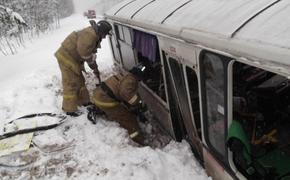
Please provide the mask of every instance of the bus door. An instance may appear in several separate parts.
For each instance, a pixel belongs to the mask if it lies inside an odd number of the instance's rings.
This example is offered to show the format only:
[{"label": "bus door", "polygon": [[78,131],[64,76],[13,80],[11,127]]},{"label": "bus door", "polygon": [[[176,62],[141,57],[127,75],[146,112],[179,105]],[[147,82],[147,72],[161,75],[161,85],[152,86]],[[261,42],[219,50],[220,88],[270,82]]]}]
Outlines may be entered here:
[{"label": "bus door", "polygon": [[201,158],[202,154],[200,144],[200,140],[198,137],[198,133],[193,120],[192,119],[190,107],[188,100],[188,95],[186,85],[184,70],[184,66],[179,62],[177,57],[171,56],[164,52],[163,51],[164,59],[164,67],[167,86],[168,99],[171,118],[175,135],[177,141],[181,141],[182,139],[186,139],[191,145]]},{"label": "bus door", "polygon": [[211,176],[215,179],[227,179],[227,173],[233,173],[230,168],[228,162],[228,153],[226,145],[227,132],[228,128],[228,120],[227,122],[228,113],[228,65],[232,59],[223,55],[208,51],[202,51],[199,56],[200,77],[201,89],[200,88],[202,103],[203,131],[204,139],[206,145],[204,151],[204,160],[206,169],[208,169]]},{"label": "bus door", "polygon": [[122,65],[122,61],[121,56],[120,46],[118,41],[117,39],[119,38],[119,34],[118,27],[117,25],[114,25],[114,33],[112,37],[111,35],[110,41],[113,53],[113,54],[115,61],[119,64],[117,65]]},{"label": "bus door", "polygon": [[184,69],[184,73],[186,76],[186,86],[188,93],[188,99],[191,112],[191,118],[193,121],[194,129],[196,133],[195,134],[195,138],[198,150],[199,150],[201,156],[202,148],[202,136],[201,119],[200,102],[198,79],[196,66],[192,65],[190,66],[186,65]]},{"label": "bus door", "polygon": [[135,56],[132,45],[132,31],[129,27],[119,24],[115,24],[114,26],[116,31],[117,37],[116,47],[118,47],[120,54],[119,52],[120,58],[118,58],[122,61],[122,65],[125,70],[129,70],[135,66],[136,64],[135,60]]}]

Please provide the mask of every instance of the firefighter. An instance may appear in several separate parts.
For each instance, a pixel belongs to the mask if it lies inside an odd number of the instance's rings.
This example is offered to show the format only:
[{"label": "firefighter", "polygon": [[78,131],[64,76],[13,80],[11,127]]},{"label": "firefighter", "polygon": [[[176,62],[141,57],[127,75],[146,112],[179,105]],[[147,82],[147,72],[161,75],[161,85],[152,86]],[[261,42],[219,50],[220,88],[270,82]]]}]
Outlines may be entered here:
[{"label": "firefighter", "polygon": [[99,74],[98,67],[96,61],[96,54],[97,50],[100,46],[101,40],[107,36],[110,32],[112,28],[110,24],[106,21],[102,20],[97,23],[93,20],[90,21],[91,26],[88,27],[76,32],[77,31],[72,32],[62,43],[60,48],[56,51],[55,55],[56,57],[61,71],[63,88],[63,98],[62,109],[69,115],[74,116],[78,116],[77,106],[86,105],[90,103],[89,93],[85,85],[85,80],[82,71],[84,71],[84,62],[87,62],[88,66],[92,69],[95,75],[99,78]]},{"label": "firefighter", "polygon": [[147,76],[146,71],[147,67],[140,65],[135,67],[128,72],[124,73],[120,73],[112,76],[103,82],[94,90],[92,100],[96,107],[103,111],[110,120],[117,121],[120,125],[122,127],[128,130],[129,135],[131,139],[138,143],[142,145],[144,144],[142,135],[138,124],[136,115],[129,109],[137,105],[140,100],[137,94],[139,80],[144,80]]}]

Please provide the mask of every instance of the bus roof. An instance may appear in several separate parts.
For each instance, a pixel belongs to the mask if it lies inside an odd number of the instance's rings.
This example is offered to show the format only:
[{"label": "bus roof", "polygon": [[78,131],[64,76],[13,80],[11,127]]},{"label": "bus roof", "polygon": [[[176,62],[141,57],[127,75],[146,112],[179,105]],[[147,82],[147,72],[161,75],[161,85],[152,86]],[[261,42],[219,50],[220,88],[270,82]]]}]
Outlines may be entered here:
[{"label": "bus roof", "polygon": [[125,0],[105,13],[106,17],[127,24],[136,26],[185,40],[185,41],[227,52],[233,55],[258,60],[264,60],[278,63],[290,66],[290,0],[194,0]]}]

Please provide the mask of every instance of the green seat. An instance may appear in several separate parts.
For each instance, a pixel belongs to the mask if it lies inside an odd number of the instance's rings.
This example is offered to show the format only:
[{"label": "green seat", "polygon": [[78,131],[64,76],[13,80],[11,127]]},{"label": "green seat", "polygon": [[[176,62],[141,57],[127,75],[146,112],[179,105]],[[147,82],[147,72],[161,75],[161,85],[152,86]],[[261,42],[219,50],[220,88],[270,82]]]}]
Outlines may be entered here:
[{"label": "green seat", "polygon": [[[234,154],[234,156],[242,156],[244,161],[242,167],[244,172],[245,172],[247,177],[256,176],[263,177],[267,177],[266,180],[270,177],[277,179],[286,180],[290,180],[290,157],[278,149],[272,150],[274,151],[267,152],[260,156],[252,154],[251,145],[249,139],[242,126],[238,121],[233,120],[228,131],[227,141],[227,145]],[[239,143],[242,148],[233,147],[238,145]]]}]

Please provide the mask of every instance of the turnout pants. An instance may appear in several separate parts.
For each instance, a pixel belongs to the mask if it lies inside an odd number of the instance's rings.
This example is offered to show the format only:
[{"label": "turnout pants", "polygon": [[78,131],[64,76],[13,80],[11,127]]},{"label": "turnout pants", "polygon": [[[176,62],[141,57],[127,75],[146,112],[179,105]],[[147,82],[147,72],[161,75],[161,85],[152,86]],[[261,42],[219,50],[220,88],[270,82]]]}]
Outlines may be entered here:
[{"label": "turnout pants", "polygon": [[100,109],[104,111],[110,120],[113,120],[119,123],[121,127],[125,128],[128,132],[130,137],[131,138],[136,142],[142,145],[144,140],[141,134],[137,120],[136,116],[127,109],[124,105],[120,104],[116,105],[118,106],[112,107],[100,107]]},{"label": "turnout pants", "polygon": [[[64,63],[70,59],[65,59],[65,57],[58,54],[56,54],[56,55],[61,72],[63,89],[63,98],[62,109],[66,112],[73,112],[77,111],[77,106],[78,106],[89,103],[90,102],[89,95],[88,91],[85,85],[85,80],[81,72],[81,70],[77,73],[73,71],[71,67]],[[81,67],[78,68],[81,69]]]},{"label": "turnout pants", "polygon": [[94,92],[93,94],[92,101],[98,108],[105,112],[105,113],[109,120],[115,121],[119,123],[121,127],[125,128],[128,132],[131,139],[138,143],[142,145],[144,144],[144,140],[142,135],[137,121],[137,117],[131,112],[130,112],[126,106],[120,103],[115,101],[108,96],[100,87],[97,87]]}]

